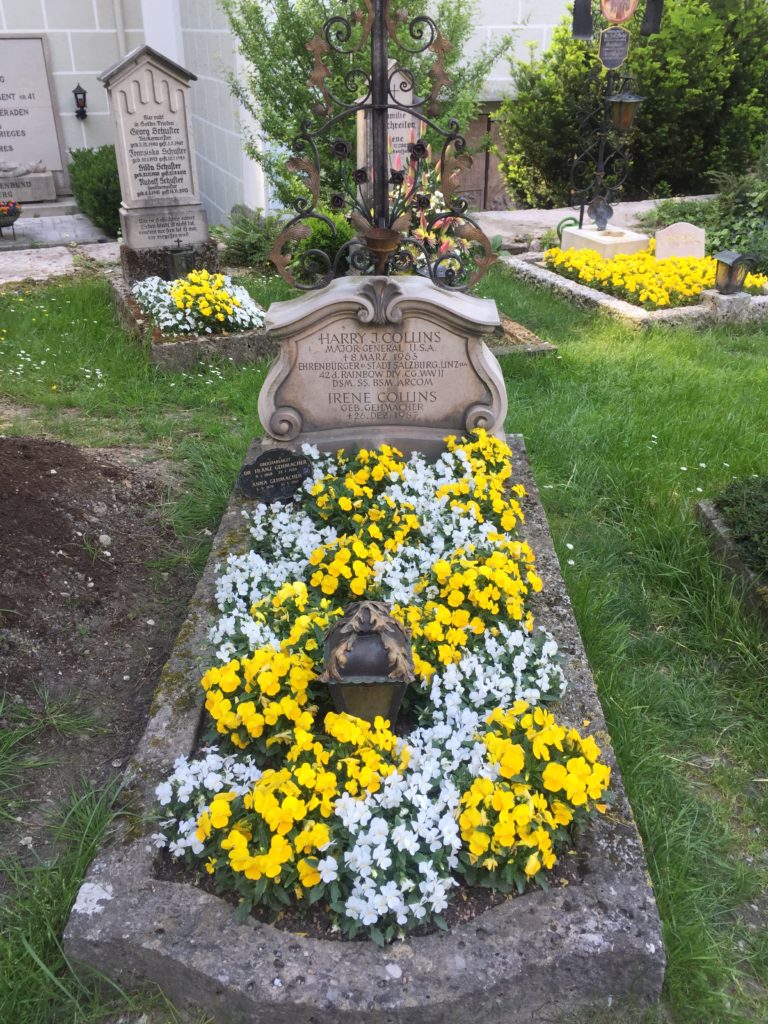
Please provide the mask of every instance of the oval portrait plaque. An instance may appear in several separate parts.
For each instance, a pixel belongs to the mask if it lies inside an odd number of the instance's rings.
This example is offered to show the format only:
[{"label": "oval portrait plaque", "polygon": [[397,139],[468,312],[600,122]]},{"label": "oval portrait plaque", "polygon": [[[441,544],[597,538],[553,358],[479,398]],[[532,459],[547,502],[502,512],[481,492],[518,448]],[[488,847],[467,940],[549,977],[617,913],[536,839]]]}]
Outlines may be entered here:
[{"label": "oval portrait plaque", "polygon": [[619,24],[629,19],[635,12],[638,6],[639,0],[601,0],[601,10],[604,17],[610,22],[614,24]]}]

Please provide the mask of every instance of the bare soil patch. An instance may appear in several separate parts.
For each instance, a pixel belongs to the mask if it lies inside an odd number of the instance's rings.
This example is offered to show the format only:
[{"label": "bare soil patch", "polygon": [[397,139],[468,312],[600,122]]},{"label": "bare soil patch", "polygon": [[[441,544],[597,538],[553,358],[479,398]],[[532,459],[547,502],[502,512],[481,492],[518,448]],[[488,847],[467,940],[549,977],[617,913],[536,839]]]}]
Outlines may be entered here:
[{"label": "bare soil patch", "polygon": [[47,727],[19,756],[48,763],[25,771],[22,785],[5,805],[15,818],[0,834],[0,857],[25,858],[45,857],[51,848],[47,829],[53,812],[84,780],[99,786],[123,770],[143,731],[156,682],[184,615],[195,581],[189,570],[157,564],[177,552],[181,545],[162,522],[160,509],[170,470],[163,462],[144,463],[129,449],[95,451],[34,437],[0,437],[0,660],[0,685],[7,717],[0,727],[16,724],[19,714],[32,718],[44,714],[46,703],[63,702],[71,710],[92,715],[92,725],[72,731]]}]

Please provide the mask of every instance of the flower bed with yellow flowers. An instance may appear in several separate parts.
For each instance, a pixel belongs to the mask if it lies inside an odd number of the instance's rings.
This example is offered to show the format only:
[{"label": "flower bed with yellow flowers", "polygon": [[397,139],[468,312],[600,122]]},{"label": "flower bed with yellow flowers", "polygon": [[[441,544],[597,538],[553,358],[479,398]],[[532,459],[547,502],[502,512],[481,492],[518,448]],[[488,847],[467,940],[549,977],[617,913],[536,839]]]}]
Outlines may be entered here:
[{"label": "flower bed with yellow flowers", "polygon": [[[178,758],[172,776],[157,789],[162,814],[155,842],[175,857],[208,872],[217,890],[237,893],[242,915],[258,904],[274,908],[323,902],[335,927],[348,938],[362,931],[381,944],[420,924],[445,925],[443,914],[462,875],[468,883],[521,892],[533,879],[542,884],[592,810],[602,811],[610,773],[593,738],[561,724],[547,705],[561,698],[566,685],[555,641],[534,623],[530,597],[542,588],[533,552],[522,536],[524,488],[512,482],[511,453],[505,444],[480,432],[470,441],[447,440],[447,451],[433,464],[414,454],[407,462],[392,448],[328,456],[306,446],[315,468],[295,506],[257,506],[247,515],[253,547],[222,565],[216,590],[220,616],[211,634],[220,660],[203,675],[209,744],[195,759]],[[381,717],[371,723],[333,711],[327,687],[319,683],[325,634],[347,604],[361,598],[385,601],[412,634],[417,683],[409,688],[405,716],[411,730],[399,737]]]},{"label": "flower bed with yellow flowers", "polygon": [[228,276],[203,270],[192,270],[185,278],[167,281],[155,276],[137,282],[131,289],[131,295],[144,313],[150,317],[155,328],[165,337],[229,333],[264,327],[264,310],[256,304],[244,288],[234,284]]},{"label": "flower bed with yellow flowers", "polygon": [[[547,268],[565,277],[649,310],[673,308],[698,303],[702,290],[714,288],[716,262],[713,257],[695,258],[676,257],[657,259],[653,253],[654,244],[652,240],[648,249],[634,254],[620,254],[608,259],[589,249],[567,249],[551,248],[544,253],[544,263]],[[768,284],[768,276],[748,273],[744,285],[744,290],[753,294],[762,294]]]}]

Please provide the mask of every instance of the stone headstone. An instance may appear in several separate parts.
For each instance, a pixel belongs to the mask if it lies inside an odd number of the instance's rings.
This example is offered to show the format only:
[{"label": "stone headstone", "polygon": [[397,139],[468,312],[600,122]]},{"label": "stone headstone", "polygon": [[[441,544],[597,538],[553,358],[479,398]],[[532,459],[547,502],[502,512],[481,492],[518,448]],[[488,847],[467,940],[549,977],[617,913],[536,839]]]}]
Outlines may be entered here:
[{"label": "stone headstone", "polygon": [[656,243],[655,254],[658,259],[677,257],[684,257],[703,258],[705,254],[705,230],[687,222],[677,222],[663,229],[657,231],[655,237]]},{"label": "stone headstone", "polygon": [[280,353],[266,379],[259,398],[259,414],[269,439],[295,447],[306,441],[326,450],[391,443],[406,453],[419,449],[433,455],[444,449],[443,437],[480,427],[502,437],[507,404],[503,375],[483,339],[500,326],[495,302],[439,288],[423,277],[405,277],[349,277],[337,279],[326,289],[298,299],[273,304],[268,311],[266,325],[271,337],[280,341]]},{"label": "stone headstone", "polygon": [[[199,196],[189,101],[190,82],[197,77],[146,45],[134,51],[99,77],[108,91],[115,131],[115,142],[122,199],[120,217],[125,249],[141,252],[197,247],[199,257],[210,245],[207,217]],[[135,261],[149,273],[162,273],[163,261],[154,255]],[[135,274],[128,268],[129,280],[147,273]]]},{"label": "stone headstone", "polygon": [[62,171],[63,163],[52,103],[43,39],[38,36],[0,37],[0,199],[15,199],[22,203],[56,199],[53,171]]},{"label": "stone headstone", "polygon": [[312,464],[309,459],[292,451],[275,449],[264,452],[251,463],[246,463],[241,470],[237,481],[239,490],[245,497],[268,504],[276,502],[287,502],[292,500],[305,480],[312,475]]},{"label": "stone headstone", "polygon": [[[406,169],[409,163],[410,155],[408,147],[419,139],[421,131],[421,123],[418,117],[405,109],[389,109],[388,114],[388,147],[390,168]],[[399,68],[394,60],[389,61],[389,102],[395,102],[404,108],[412,107],[415,100],[411,78]],[[369,111],[363,109],[357,113],[357,168],[369,168],[373,166],[372,144]]]}]

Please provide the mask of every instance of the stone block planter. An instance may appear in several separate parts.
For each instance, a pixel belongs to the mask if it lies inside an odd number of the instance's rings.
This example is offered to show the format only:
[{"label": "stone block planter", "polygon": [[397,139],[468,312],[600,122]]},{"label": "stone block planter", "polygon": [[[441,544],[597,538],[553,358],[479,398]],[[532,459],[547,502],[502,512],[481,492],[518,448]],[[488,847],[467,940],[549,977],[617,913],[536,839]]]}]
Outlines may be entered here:
[{"label": "stone block planter", "polygon": [[740,323],[768,319],[768,295],[753,296],[746,293],[723,295],[714,290],[703,291],[699,304],[671,309],[650,311],[566,278],[548,269],[540,263],[541,256],[537,253],[519,257],[501,253],[500,261],[517,277],[539,287],[543,287],[562,295],[581,307],[597,308],[630,325],[643,328],[654,326],[711,326],[725,322]]},{"label": "stone block planter", "polygon": [[[248,533],[242,515],[246,500],[233,495],[215,539],[212,553],[173,651],[160,680],[148,726],[128,773],[126,794],[136,815],[122,833],[98,853],[74,905],[63,941],[70,961],[99,970],[126,988],[158,983],[175,1004],[208,1013],[218,1024],[512,1024],[558,1018],[560,1014],[622,1004],[654,1004],[660,997],[665,962],[659,919],[646,870],[642,846],[610,744],[602,711],[520,437],[512,439],[517,475],[527,487],[526,535],[537,553],[537,567],[546,584],[535,614],[554,634],[566,658],[569,689],[559,711],[565,723],[580,726],[587,717],[613,771],[613,802],[609,814],[598,817],[579,843],[577,881],[511,898],[447,932],[409,938],[382,949],[369,941],[342,942],[310,938],[250,918],[236,926],[232,905],[190,884],[158,878],[150,836],[154,786],[167,776],[177,755],[194,750],[203,702],[199,678],[214,657],[207,636],[213,610],[215,563],[243,547]],[[252,461],[262,446],[256,441],[246,461]]]},{"label": "stone block planter", "polygon": [[247,365],[277,354],[278,345],[263,328],[219,335],[187,335],[166,339],[156,330],[150,334],[150,322],[130,294],[130,290],[121,278],[115,275],[110,279],[117,309],[123,326],[142,344],[148,339],[148,354],[150,361],[162,369],[169,371],[182,371],[191,370],[203,363],[209,363],[217,358],[227,360],[237,365]]},{"label": "stone block planter", "polygon": [[745,601],[768,629],[768,580],[763,579],[748,566],[744,562],[728,527],[713,502],[704,499],[696,504],[696,516],[708,537],[712,549],[725,570],[731,577],[739,580],[743,587]]}]

